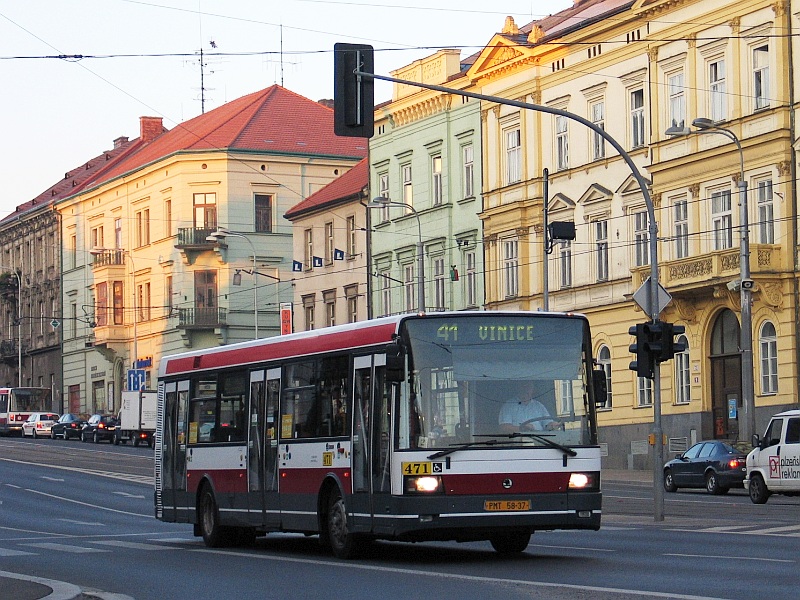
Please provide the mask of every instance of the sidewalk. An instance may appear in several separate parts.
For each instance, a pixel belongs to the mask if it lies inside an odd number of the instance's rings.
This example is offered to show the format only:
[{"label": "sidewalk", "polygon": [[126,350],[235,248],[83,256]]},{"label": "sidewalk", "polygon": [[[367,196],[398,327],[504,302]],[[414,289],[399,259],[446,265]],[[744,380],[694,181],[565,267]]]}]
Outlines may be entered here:
[{"label": "sidewalk", "polygon": [[601,472],[601,481],[619,481],[635,483],[646,483],[652,485],[653,483],[653,472],[650,470],[635,470],[613,469],[603,469]]},{"label": "sidewalk", "polygon": [[0,571],[0,587],[3,597],[16,600],[78,600],[84,598],[80,588],[68,583],[2,571]]}]

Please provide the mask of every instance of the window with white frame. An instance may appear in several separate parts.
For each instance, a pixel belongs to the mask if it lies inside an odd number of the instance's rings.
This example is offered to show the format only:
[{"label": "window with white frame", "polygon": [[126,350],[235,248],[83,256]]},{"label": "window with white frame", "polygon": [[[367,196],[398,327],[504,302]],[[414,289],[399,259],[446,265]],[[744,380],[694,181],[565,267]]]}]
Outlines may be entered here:
[{"label": "window with white frame", "polygon": [[404,280],[405,308],[406,312],[410,312],[414,311],[416,306],[415,281],[414,265],[410,264],[404,266]]},{"label": "window with white frame", "polygon": [[445,310],[445,262],[444,258],[437,258],[433,260],[434,272],[434,286],[435,308],[438,310]]},{"label": "window with white frame", "polygon": [[379,277],[380,275],[381,303],[382,316],[386,316],[390,315],[392,311],[391,288],[391,279],[389,271],[381,271]]},{"label": "window with white frame", "polygon": [[609,278],[609,256],[608,233],[608,220],[598,220],[594,222],[595,244],[596,272],[596,281],[607,281]]},{"label": "window with white frame", "polygon": [[630,91],[630,116],[631,138],[631,148],[638,148],[645,145],[645,125],[644,102],[644,89],[638,89]]},{"label": "window with white frame", "polygon": [[91,248],[104,248],[104,242],[103,225],[92,227],[90,232],[91,238]]},{"label": "window with white frame", "polygon": [[773,244],[775,239],[774,232],[774,217],[773,194],[772,179],[762,179],[755,182],[757,203],[758,225],[758,235],[759,243],[764,244]]},{"label": "window with white frame", "polygon": [[357,248],[357,232],[358,230],[356,222],[356,218],[353,214],[346,218],[347,240],[347,246],[346,248],[347,258],[352,258],[356,256]]},{"label": "window with white frame", "polygon": [[556,115],[555,119],[556,141],[556,148],[557,170],[565,170],[569,168],[569,156],[568,121],[566,117],[562,115]]},{"label": "window with white frame", "polygon": [[687,198],[683,197],[675,200],[673,205],[675,252],[676,258],[680,259],[689,257],[688,244],[688,203]]},{"label": "window with white frame", "polygon": [[670,127],[684,127],[686,118],[686,101],[684,83],[684,75],[682,71],[668,76],[669,110]]},{"label": "window with white frame", "polygon": [[769,51],[768,44],[765,43],[752,49],[753,73],[753,86],[754,106],[755,110],[763,109],[770,105],[769,90]]},{"label": "window with white frame", "polygon": [[441,205],[443,201],[442,163],[442,159],[441,156],[434,156],[431,161],[432,189],[432,204],[435,206]]},{"label": "window with white frame", "polygon": [[470,198],[474,196],[474,157],[473,144],[463,146],[462,150],[463,196],[465,198]]},{"label": "window with white frame", "polygon": [[638,211],[633,214],[634,226],[635,254],[635,266],[643,266],[649,264],[649,242],[648,219],[647,211]]},{"label": "window with white frame", "polygon": [[[590,109],[591,120],[594,125],[604,131],[605,114],[604,101],[600,100],[592,103]],[[591,150],[593,160],[598,160],[605,157],[605,139],[596,131],[591,131],[592,146]]]},{"label": "window with white frame", "polygon": [[114,248],[119,249],[123,248],[122,241],[122,219],[118,217],[114,219]]},{"label": "window with white frame", "polygon": [[150,244],[150,220],[149,209],[144,209],[135,213],[136,233],[136,248]]},{"label": "window with white frame", "polygon": [[521,131],[518,127],[504,132],[505,139],[506,161],[506,185],[512,184],[521,181]]},{"label": "window with white frame", "polygon": [[512,239],[502,241],[502,258],[503,274],[504,294],[505,298],[512,298],[518,296],[518,240]]},{"label": "window with white frame", "polygon": [[730,190],[716,190],[711,193],[711,215],[714,246],[715,251],[728,249],[732,247],[733,243],[732,234],[732,218],[731,195]]},{"label": "window with white frame", "polygon": [[603,404],[600,408],[608,409],[612,408],[611,361],[611,356],[609,347],[604,345],[600,347],[598,354],[598,364],[605,374],[607,391],[605,399],[598,399],[603,400]]},{"label": "window with white frame", "polygon": [[574,395],[573,380],[561,380],[558,388],[559,392],[558,403],[558,415],[569,415],[574,414]]},{"label": "window with white frame", "polygon": [[325,326],[328,327],[336,325],[336,294],[335,290],[331,290],[323,292],[323,300],[325,308]]},{"label": "window with white frame", "polygon": [[568,288],[572,286],[572,261],[571,240],[559,240],[559,255],[560,277],[560,288]]},{"label": "window with white frame", "polygon": [[765,321],[760,329],[759,339],[761,371],[761,394],[776,394],[778,391],[778,370],[777,347],[777,338],[774,324],[769,321]]},{"label": "window with white frame", "polygon": [[683,344],[684,350],[675,354],[674,358],[675,380],[675,400],[676,404],[688,404],[691,398],[690,393],[690,378],[689,351],[688,338],[682,335],[677,338],[677,342]]},{"label": "window with white frame", "polygon": [[305,270],[309,270],[312,268],[313,246],[313,230],[310,228],[304,230],[304,250],[303,265]]},{"label": "window with white frame", "polygon": [[325,240],[325,264],[332,264],[334,255],[335,246],[333,222],[327,222],[324,224]]},{"label": "window with white frame", "polygon": [[406,164],[401,167],[402,181],[402,192],[403,202],[409,206],[413,206],[413,196],[412,173],[412,169],[410,164]]},{"label": "window with white frame", "polygon": [[145,282],[137,285],[138,314],[139,321],[146,321],[150,320],[150,308],[151,304],[150,287],[150,282]]},{"label": "window with white frame", "polygon": [[310,331],[314,329],[314,321],[315,313],[314,315],[315,295],[308,295],[302,297],[305,330]]},{"label": "window with white frame", "polygon": [[[379,192],[379,196],[385,198],[389,198],[389,173],[382,173],[378,175]],[[379,217],[381,222],[385,222],[389,220],[389,205],[382,207],[379,211]]]},{"label": "window with white frame", "polygon": [[653,402],[653,382],[651,379],[644,377],[637,377],[637,406],[641,407],[652,406]]},{"label": "window with white frame", "polygon": [[344,288],[345,295],[347,303],[347,311],[348,323],[353,323],[358,321],[358,285],[352,285]]},{"label": "window with white frame", "polygon": [[477,276],[476,253],[473,251],[467,251],[464,256],[466,265],[465,288],[465,294],[467,306],[472,307],[477,306],[478,302],[477,295]]},{"label": "window with white frame", "polygon": [[720,58],[712,61],[708,64],[708,81],[710,96],[710,113],[712,121],[724,121],[727,117],[727,102],[726,87],[725,64],[724,59]]}]

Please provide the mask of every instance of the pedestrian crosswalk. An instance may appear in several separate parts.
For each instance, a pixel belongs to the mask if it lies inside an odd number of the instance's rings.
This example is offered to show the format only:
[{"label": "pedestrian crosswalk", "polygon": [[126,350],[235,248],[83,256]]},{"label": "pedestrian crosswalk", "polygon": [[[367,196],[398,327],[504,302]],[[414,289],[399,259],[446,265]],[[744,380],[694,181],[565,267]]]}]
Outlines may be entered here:
[{"label": "pedestrian crosswalk", "polygon": [[670,530],[677,531],[690,531],[698,533],[715,533],[735,535],[758,535],[771,536],[794,537],[800,537],[800,525],[791,525],[775,527],[767,527],[750,524],[748,525],[733,525],[685,528],[669,527]]}]

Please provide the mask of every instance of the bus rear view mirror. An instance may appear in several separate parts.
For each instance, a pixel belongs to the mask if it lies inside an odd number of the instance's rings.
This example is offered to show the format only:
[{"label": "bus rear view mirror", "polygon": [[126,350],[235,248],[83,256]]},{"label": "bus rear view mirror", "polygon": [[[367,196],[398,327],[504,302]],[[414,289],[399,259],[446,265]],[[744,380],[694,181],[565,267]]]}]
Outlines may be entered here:
[{"label": "bus rear view mirror", "polygon": [[392,342],[386,346],[386,379],[390,382],[402,382],[405,378],[405,354],[400,343],[396,342]]},{"label": "bus rear view mirror", "polygon": [[607,400],[607,381],[605,369],[595,369],[593,372],[593,385],[594,389],[595,405],[599,407],[604,407]]}]

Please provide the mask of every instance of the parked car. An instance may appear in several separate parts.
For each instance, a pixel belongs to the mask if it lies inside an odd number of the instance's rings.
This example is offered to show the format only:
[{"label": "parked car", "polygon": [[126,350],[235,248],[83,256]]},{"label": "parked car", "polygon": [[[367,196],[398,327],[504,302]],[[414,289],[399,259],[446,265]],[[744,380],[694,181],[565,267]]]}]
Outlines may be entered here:
[{"label": "parked car", "polygon": [[54,439],[60,437],[65,440],[75,437],[80,437],[83,426],[87,424],[87,420],[78,415],[71,413],[64,413],[59,419],[51,428],[51,438]]},{"label": "parked car", "polygon": [[705,488],[709,494],[725,494],[733,487],[742,487],[746,471],[746,454],[729,443],[718,440],[710,440],[697,443],[665,464],[664,469],[664,487],[667,492],[674,492],[679,488]]},{"label": "parked car", "polygon": [[81,441],[85,442],[90,441],[97,443],[101,441],[106,441],[113,442],[118,423],[116,417],[112,415],[107,415],[95,414],[90,417],[88,421],[83,427],[81,431]]},{"label": "parked car", "polygon": [[45,435],[50,436],[52,425],[59,419],[59,415],[52,413],[40,413],[32,413],[26,421],[22,423],[22,433],[23,437],[28,436],[35,438]]}]

